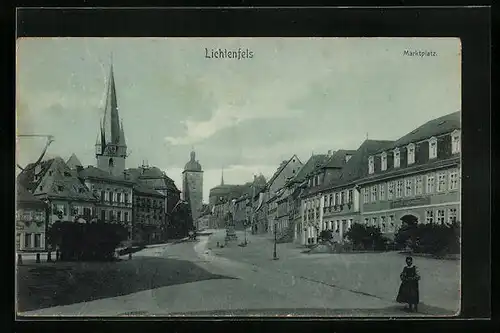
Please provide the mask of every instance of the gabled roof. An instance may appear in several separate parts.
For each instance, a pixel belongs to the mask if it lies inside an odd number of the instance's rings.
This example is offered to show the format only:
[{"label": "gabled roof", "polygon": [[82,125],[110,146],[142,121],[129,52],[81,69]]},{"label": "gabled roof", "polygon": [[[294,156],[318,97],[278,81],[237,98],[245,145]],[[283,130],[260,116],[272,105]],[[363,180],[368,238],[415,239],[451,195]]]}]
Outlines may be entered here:
[{"label": "gabled roof", "polygon": [[340,150],[333,152],[333,153],[331,157],[330,157],[326,163],[325,162],[324,168],[343,168],[346,163],[346,156],[351,155],[351,156],[356,153],[356,150]]},{"label": "gabled roof", "polygon": [[394,141],[384,140],[365,140],[361,145],[353,156],[352,156],[343,169],[339,177],[339,180],[333,184],[325,184],[326,187],[332,187],[328,185],[337,185],[346,184],[353,181],[361,178],[368,175],[368,159],[370,155],[387,147],[392,145]]},{"label": "gabled roof", "polygon": [[133,181],[137,181],[149,179],[159,179],[163,180],[164,185],[170,190],[176,192],[180,192],[176,186],[174,181],[169,177],[162,170],[157,167],[146,167],[130,168],[125,170],[125,172],[128,176],[129,179]]},{"label": "gabled roof", "polygon": [[140,183],[136,183],[133,188],[135,192],[139,193],[140,194],[151,195],[160,197],[164,197],[164,195],[156,190],[150,186],[139,182]]},{"label": "gabled roof", "polygon": [[[458,111],[435,119],[429,121],[397,140],[391,145],[384,148],[384,150],[388,150],[408,145],[408,144],[424,140],[432,137],[451,132],[456,129],[461,129],[461,113],[462,112]],[[381,151],[376,153],[381,153]]]},{"label": "gabled roof", "polygon": [[73,153],[70,157],[66,163],[69,168],[74,169],[77,167],[81,167],[82,165],[82,164],[75,154]]},{"label": "gabled roof", "polygon": [[37,198],[18,182],[17,186],[16,187],[16,204],[21,205],[25,206],[26,205],[38,207],[45,207],[46,205],[44,202]]},{"label": "gabled roof", "polygon": [[114,182],[124,184],[133,185],[134,181],[129,179],[125,179],[125,175],[119,176],[115,176],[106,171],[93,166],[88,166],[78,172],[78,176],[83,179],[93,179],[102,180],[110,182]]},{"label": "gabled roof", "polygon": [[324,166],[324,165],[328,160],[329,159],[328,155],[324,154],[320,154],[316,155],[312,155],[306,163],[300,168],[298,172],[295,176],[291,181],[291,182],[298,183],[302,183],[305,179],[306,181],[307,176],[312,173]]},{"label": "gabled roof", "polygon": [[94,201],[97,200],[94,196],[84,184],[66,164],[62,158],[58,157],[43,162],[38,166],[29,165],[18,177],[18,183],[37,197],[45,196],[50,197],[64,198],[76,200]]},{"label": "gabled roof", "polygon": [[277,170],[269,180],[267,183],[268,186],[270,186],[274,181],[281,173],[290,162],[294,158],[301,163],[297,156],[294,154],[290,159],[282,161],[280,165]]}]

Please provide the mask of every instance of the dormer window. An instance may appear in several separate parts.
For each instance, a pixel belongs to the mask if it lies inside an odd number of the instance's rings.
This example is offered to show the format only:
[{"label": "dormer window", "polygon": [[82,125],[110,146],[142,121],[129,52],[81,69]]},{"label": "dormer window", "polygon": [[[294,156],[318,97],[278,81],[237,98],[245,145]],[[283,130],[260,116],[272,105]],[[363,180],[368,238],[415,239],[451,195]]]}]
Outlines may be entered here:
[{"label": "dormer window", "polygon": [[415,144],[411,143],[407,146],[407,164],[409,165],[415,163]]},{"label": "dormer window", "polygon": [[393,153],[394,153],[394,168],[399,168],[400,166],[400,152],[399,148],[396,148]]},{"label": "dormer window", "polygon": [[429,140],[429,159],[433,159],[437,158],[437,138],[433,137],[430,139]]},{"label": "dormer window", "polygon": [[452,147],[452,154],[456,154],[460,152],[460,143],[461,145],[460,138],[461,134],[459,130],[455,130],[451,135]]},{"label": "dormer window", "polygon": [[369,174],[373,174],[374,172],[374,157],[372,156],[370,156],[368,160],[368,170]]},{"label": "dormer window", "polygon": [[384,151],[381,155],[381,170],[383,171],[387,170],[387,153],[385,152]]}]

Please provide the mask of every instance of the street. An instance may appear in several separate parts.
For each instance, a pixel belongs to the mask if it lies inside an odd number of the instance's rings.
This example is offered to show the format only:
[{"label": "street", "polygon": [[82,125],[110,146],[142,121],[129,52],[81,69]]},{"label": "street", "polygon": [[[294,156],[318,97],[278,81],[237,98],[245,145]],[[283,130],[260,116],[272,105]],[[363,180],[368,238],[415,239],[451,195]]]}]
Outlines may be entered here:
[{"label": "street", "polygon": [[[237,245],[243,241],[243,232],[238,232],[239,240],[223,248],[217,248],[216,242],[223,242],[225,230],[217,230],[210,236],[200,236],[198,242],[188,242],[144,249],[134,254],[132,260],[125,260],[115,263],[85,265],[86,272],[79,275],[93,281],[87,286],[74,281],[73,288],[68,288],[58,300],[46,300],[43,304],[28,301],[31,296],[22,274],[29,274],[27,268],[39,265],[68,265],[64,263],[39,263],[27,262],[19,269],[25,269],[25,273],[18,272],[19,314],[27,316],[97,316],[156,315],[160,316],[177,315],[236,315],[267,316],[271,315],[318,316],[406,316],[416,315],[402,310],[403,306],[394,302],[399,284],[399,273],[403,266],[404,256],[394,253],[368,254],[306,255],[293,244],[278,244],[278,260],[272,260],[272,243],[264,236],[248,235],[249,244],[245,248]],[[453,282],[453,271],[459,267],[459,263],[416,258],[422,275],[421,294],[422,304],[417,315],[448,316],[455,314],[458,280]],[[91,273],[102,279],[94,283]],[[78,280],[78,274],[70,274],[71,279]],[[80,295],[70,298],[67,293],[78,294],[77,289]],[[48,290],[47,295],[55,294]]]}]

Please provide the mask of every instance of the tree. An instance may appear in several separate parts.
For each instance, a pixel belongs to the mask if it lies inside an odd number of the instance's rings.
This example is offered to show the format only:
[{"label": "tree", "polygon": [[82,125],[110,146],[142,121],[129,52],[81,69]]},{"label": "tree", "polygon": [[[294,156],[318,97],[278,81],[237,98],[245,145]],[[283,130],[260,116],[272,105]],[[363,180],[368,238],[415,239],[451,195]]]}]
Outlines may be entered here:
[{"label": "tree", "polygon": [[182,238],[187,237],[190,231],[194,231],[194,225],[189,206],[186,204],[180,204],[172,214],[171,216],[171,220],[167,228],[168,238],[173,239],[178,239]]},{"label": "tree", "polygon": [[363,224],[355,223],[351,227],[347,232],[345,236],[352,244],[354,249],[359,250],[385,250],[387,245],[388,240],[382,234],[378,226],[368,226]]},{"label": "tree", "polygon": [[456,254],[460,252],[460,226],[458,222],[454,222],[450,224],[438,224],[434,223],[411,225],[403,225],[396,234],[395,238],[395,242],[400,249],[409,246],[412,251],[416,253],[424,253],[438,255],[449,253],[453,253]]},{"label": "tree", "polygon": [[59,247],[62,260],[76,261],[83,260],[95,260],[100,261],[113,259],[115,250],[120,243],[127,238],[128,232],[126,228],[118,224],[102,223],[85,223],[63,222],[56,222],[47,230],[47,240],[52,247]]},{"label": "tree", "polygon": [[322,241],[328,241],[332,240],[333,236],[333,234],[331,230],[324,230],[320,232],[319,239]]}]

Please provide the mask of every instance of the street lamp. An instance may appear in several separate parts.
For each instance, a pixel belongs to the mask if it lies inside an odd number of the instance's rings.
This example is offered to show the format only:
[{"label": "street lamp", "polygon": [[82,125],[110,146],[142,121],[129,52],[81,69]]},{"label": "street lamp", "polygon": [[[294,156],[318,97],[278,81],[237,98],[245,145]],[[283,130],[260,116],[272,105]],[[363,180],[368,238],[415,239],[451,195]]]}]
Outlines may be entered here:
[{"label": "street lamp", "polygon": [[248,219],[245,219],[244,228],[244,244],[246,247],[247,243],[247,237],[246,230],[248,226]]},{"label": "street lamp", "polygon": [[277,248],[277,220],[275,217],[274,222],[275,220],[274,227],[274,245],[273,260],[277,260],[278,259],[277,255],[277,251],[276,246]]}]

